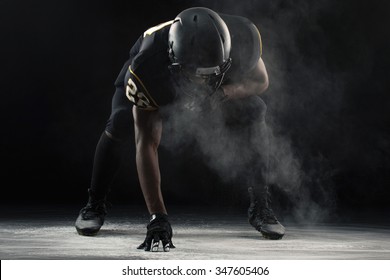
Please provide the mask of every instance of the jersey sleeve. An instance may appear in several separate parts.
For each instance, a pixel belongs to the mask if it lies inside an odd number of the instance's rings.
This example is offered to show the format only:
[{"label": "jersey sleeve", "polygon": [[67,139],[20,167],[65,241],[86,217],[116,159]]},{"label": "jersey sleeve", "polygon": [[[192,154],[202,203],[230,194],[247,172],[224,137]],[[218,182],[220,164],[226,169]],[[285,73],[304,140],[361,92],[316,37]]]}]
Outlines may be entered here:
[{"label": "jersey sleeve", "polygon": [[123,68],[118,78],[118,83],[122,82],[122,86],[124,86],[126,96],[128,100],[140,109],[149,110],[156,110],[161,106],[168,104],[172,98],[170,91],[169,84],[170,79],[169,76],[168,65],[169,59],[167,50],[168,34],[170,25],[173,21],[170,21],[151,28],[144,32],[134,45],[130,52],[130,58]]},{"label": "jersey sleeve", "polygon": [[129,58],[124,64],[115,81],[114,84],[117,87],[123,87],[125,82],[125,77],[129,67],[131,65],[132,61],[137,54],[139,53],[143,40],[143,36],[140,36],[132,47],[129,53]]},{"label": "jersey sleeve", "polygon": [[117,87],[124,87],[126,96],[131,103],[138,107],[142,109],[149,110],[154,110],[158,108],[157,104],[150,95],[144,83],[139,76],[135,72],[132,68],[135,62],[134,61],[141,51],[145,44],[143,35],[138,38],[138,39],[131,49],[129,54],[129,58],[124,64],[114,84]]},{"label": "jersey sleeve", "polygon": [[150,94],[148,90],[143,82],[139,76],[133,70],[131,65],[129,65],[125,78],[126,84],[126,91],[125,89],[126,96],[129,100],[132,103],[136,106],[141,109],[148,110],[155,110],[159,107],[157,103]]},{"label": "jersey sleeve", "polygon": [[249,25],[252,35],[253,41],[253,46],[255,54],[254,53],[256,62],[262,55],[263,48],[262,43],[261,35],[259,30],[257,26],[255,24],[251,23]]},{"label": "jersey sleeve", "polygon": [[262,42],[259,30],[253,22],[246,18],[239,16],[222,15],[222,17],[226,23],[231,34],[232,42],[231,56],[232,60],[232,67],[227,74],[233,78],[240,78],[253,69],[257,64],[262,54]]},{"label": "jersey sleeve", "polygon": [[241,34],[242,37],[238,44],[239,44],[238,55],[239,63],[241,72],[245,73],[251,71],[257,64],[262,54],[262,45],[260,33],[257,27],[250,21],[245,19],[244,22]]}]

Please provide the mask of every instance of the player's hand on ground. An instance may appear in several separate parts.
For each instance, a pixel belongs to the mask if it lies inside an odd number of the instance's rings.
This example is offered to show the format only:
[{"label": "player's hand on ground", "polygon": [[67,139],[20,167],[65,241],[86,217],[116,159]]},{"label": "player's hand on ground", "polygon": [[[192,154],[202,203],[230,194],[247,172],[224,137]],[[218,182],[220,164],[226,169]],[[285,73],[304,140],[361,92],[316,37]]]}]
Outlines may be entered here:
[{"label": "player's hand on ground", "polygon": [[164,252],[168,252],[175,247],[172,242],[172,229],[170,224],[168,220],[168,215],[164,214],[156,213],[151,215],[151,219],[147,226],[147,232],[146,237],[143,243],[138,246],[137,249],[143,249],[146,251],[150,251],[155,252],[159,251],[160,244]]}]

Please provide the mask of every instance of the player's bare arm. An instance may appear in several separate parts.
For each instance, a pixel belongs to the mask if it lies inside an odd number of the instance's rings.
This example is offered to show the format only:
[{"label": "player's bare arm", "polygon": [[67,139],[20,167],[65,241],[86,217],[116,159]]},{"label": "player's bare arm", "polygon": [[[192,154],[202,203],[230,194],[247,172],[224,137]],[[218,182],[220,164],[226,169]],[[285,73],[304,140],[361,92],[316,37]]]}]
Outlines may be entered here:
[{"label": "player's bare arm", "polygon": [[171,241],[172,235],[172,230],[164,203],[161,188],[161,178],[158,157],[158,148],[160,143],[162,131],[162,121],[158,110],[144,110],[133,106],[133,112],[135,132],[136,154],[136,162],[139,179],[144,198],[151,218],[147,227],[147,233],[144,242],[137,248],[149,251],[159,251],[160,240],[164,251],[168,251],[172,248],[175,248]]},{"label": "player's bare arm", "polygon": [[266,91],[268,87],[269,83],[267,71],[264,63],[262,59],[263,58],[259,58],[257,65],[248,74],[245,78],[238,82],[229,83],[222,85],[224,92],[228,99],[236,99],[243,98],[247,97],[251,95],[259,95]]},{"label": "player's bare arm", "polygon": [[161,179],[158,158],[158,145],[159,147],[162,131],[162,121],[158,110],[153,111],[140,109],[135,106],[133,108],[133,112],[135,132],[136,154],[136,162],[137,170],[141,187],[148,210],[150,214],[157,213],[162,213],[167,214],[166,208],[165,208],[161,191]]}]

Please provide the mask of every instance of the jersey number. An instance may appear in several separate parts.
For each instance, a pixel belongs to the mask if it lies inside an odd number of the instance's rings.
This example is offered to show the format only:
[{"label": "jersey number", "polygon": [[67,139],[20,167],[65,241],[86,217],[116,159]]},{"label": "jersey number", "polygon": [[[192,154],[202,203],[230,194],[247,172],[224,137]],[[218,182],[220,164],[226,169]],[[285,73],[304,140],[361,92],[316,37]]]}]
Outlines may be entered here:
[{"label": "jersey number", "polygon": [[152,107],[149,100],[142,91],[138,91],[136,84],[131,78],[129,78],[127,83],[126,90],[126,95],[128,99],[138,107],[143,109],[147,109]]}]

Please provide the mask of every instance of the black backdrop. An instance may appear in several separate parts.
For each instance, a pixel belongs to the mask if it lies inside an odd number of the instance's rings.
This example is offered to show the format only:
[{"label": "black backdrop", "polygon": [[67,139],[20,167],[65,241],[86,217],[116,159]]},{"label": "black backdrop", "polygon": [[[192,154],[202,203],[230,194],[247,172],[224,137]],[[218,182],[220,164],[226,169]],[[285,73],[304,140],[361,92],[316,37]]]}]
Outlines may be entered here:
[{"label": "black backdrop", "polygon": [[[206,6],[225,13],[233,13],[248,17],[258,25],[263,39],[263,57],[269,72],[271,86],[263,96],[268,106],[268,118],[273,135],[274,170],[276,207],[295,213],[295,217],[325,217],[333,213],[361,213],[374,210],[384,216],[389,208],[390,182],[389,93],[390,35],[388,31],[390,6],[387,1],[338,1],[334,0],[304,1],[265,0],[261,1],[92,1],[50,1],[0,0],[1,111],[1,203],[85,203],[95,146],[109,113],[114,80],[126,58],[131,45],[141,33],[149,27],[171,19],[183,9],[194,6]],[[220,186],[218,177],[200,163],[191,163],[190,169],[181,164],[192,160],[185,156],[180,160],[163,150],[161,154],[163,185],[168,204],[234,205],[240,191],[231,186]],[[115,202],[143,204],[135,170],[133,142],[124,150],[124,164],[115,180],[111,198]]]}]

